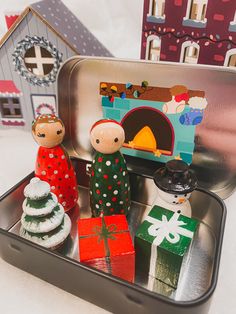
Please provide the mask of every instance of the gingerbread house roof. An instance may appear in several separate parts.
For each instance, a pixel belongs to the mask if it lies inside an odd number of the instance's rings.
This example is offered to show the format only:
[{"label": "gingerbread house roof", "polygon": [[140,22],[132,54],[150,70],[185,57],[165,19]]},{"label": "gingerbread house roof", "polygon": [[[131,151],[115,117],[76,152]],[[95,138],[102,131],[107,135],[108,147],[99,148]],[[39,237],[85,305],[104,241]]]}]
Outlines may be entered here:
[{"label": "gingerbread house roof", "polygon": [[62,39],[75,53],[79,54],[88,55],[103,56],[107,56],[111,57],[112,55],[95,37],[78,19],[64,4],[61,0],[42,0],[31,5],[23,12],[8,31],[0,42],[0,47],[10,36],[12,32],[16,29],[18,25],[25,17],[30,11],[34,14]]}]

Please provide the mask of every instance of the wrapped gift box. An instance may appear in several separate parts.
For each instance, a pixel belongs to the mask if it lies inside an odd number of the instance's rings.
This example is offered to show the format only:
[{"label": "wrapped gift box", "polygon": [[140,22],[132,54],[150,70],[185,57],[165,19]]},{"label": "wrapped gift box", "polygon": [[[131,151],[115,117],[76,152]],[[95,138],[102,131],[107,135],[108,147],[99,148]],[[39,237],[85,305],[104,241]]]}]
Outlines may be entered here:
[{"label": "wrapped gift box", "polygon": [[138,229],[135,238],[135,246],[137,257],[137,259],[144,259],[144,268],[149,268],[149,275],[158,279],[172,287],[176,288],[178,283],[179,275],[184,258],[187,258],[187,251],[189,250],[191,242],[198,225],[198,221],[184,216],[164,208],[155,205]]},{"label": "wrapped gift box", "polygon": [[131,237],[129,232],[128,225],[125,215],[115,215],[96,218],[79,219],[78,223],[79,245],[79,251],[80,261],[98,269],[112,274],[125,280],[132,282],[134,281],[135,257],[135,253]]}]

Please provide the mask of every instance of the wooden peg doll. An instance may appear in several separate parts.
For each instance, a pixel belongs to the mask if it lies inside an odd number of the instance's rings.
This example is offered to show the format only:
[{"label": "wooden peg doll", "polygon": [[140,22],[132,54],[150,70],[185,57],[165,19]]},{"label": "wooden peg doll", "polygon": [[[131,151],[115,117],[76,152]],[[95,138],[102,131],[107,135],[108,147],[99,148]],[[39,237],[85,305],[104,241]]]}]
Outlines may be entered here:
[{"label": "wooden peg doll", "polygon": [[124,156],[119,152],[124,142],[125,138],[124,130],[120,124],[114,120],[104,119],[95,123],[92,127],[90,133],[90,137],[91,143],[96,152],[91,168],[90,185],[90,203],[93,216],[96,217],[105,215],[122,214],[127,214],[130,207],[130,190],[129,177]]},{"label": "wooden peg doll", "polygon": [[78,198],[78,194],[77,183],[74,169],[67,153],[61,144],[65,134],[65,128],[62,120],[54,115],[47,115],[45,114],[38,117],[32,124],[32,133],[35,140],[40,146],[38,152],[36,163],[35,174],[40,179],[49,183],[51,187],[51,191],[58,197],[58,201],[62,204],[66,212],[76,205]]}]

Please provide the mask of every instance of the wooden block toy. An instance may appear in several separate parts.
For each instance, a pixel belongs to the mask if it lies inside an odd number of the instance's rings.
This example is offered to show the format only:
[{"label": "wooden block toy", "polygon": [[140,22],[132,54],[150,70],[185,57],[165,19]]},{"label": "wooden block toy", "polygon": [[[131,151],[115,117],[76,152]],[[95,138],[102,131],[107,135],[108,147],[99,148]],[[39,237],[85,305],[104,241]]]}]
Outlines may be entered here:
[{"label": "wooden block toy", "polygon": [[138,261],[143,260],[143,271],[149,272],[150,276],[154,277],[174,288],[177,288],[181,268],[183,264],[187,263],[188,251],[198,225],[198,221],[181,215],[176,212],[174,213],[162,207],[154,206],[148,215],[138,229],[135,238],[135,248]]},{"label": "wooden block toy", "polygon": [[133,282],[134,278],[135,264],[135,253],[131,237],[129,232],[128,225],[125,215],[115,215],[111,216],[107,216],[96,218],[92,218],[80,219],[78,222],[79,246],[79,253],[80,261],[85,263],[100,270],[111,273],[113,275],[128,281]]}]

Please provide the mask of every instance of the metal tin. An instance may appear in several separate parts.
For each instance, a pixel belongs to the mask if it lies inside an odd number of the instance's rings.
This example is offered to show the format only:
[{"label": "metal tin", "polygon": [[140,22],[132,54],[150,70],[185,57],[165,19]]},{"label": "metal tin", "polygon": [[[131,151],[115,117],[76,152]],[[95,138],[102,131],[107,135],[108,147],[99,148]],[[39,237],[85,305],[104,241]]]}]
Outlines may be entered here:
[{"label": "metal tin", "polygon": [[[235,74],[224,70],[205,67],[182,66],[170,64],[155,64],[144,62],[94,58],[83,59],[78,56],[67,61],[59,73],[58,84],[59,114],[65,123],[67,135],[64,143],[71,156],[75,158],[74,163],[78,179],[80,191],[79,207],[70,212],[73,223],[71,237],[59,251],[55,252],[45,249],[18,236],[20,217],[22,213],[23,191],[33,174],[26,178],[0,199],[0,255],[4,260],[57,286],[115,313],[154,313],[199,314],[207,313],[212,295],[216,286],[226,214],[226,210],[223,201],[216,195],[201,188],[194,191],[190,199],[193,214],[200,222],[200,228],[194,240],[189,258],[189,262],[184,270],[177,289],[173,291],[156,281],[151,284],[147,274],[142,272],[142,261],[138,261],[137,266],[135,284],[129,283],[111,275],[99,271],[83,264],[78,261],[77,217],[90,217],[88,190],[88,177],[86,173],[86,169],[92,158],[92,151],[89,141],[89,129],[93,122],[102,117],[102,109],[97,91],[100,82],[104,80],[119,81],[124,82],[131,79],[134,83],[143,79],[143,72],[146,78],[152,85],[157,85],[156,73],[159,73],[163,84],[169,85],[174,84],[181,78],[182,82],[187,84],[190,79],[194,80],[194,84],[200,89],[204,86],[213,104],[216,98],[213,94],[217,87],[219,82],[225,84],[226,91],[230,92],[233,88],[232,80]],[[141,222],[145,214],[153,203],[156,195],[156,187],[152,177],[155,170],[160,167],[158,163],[126,156],[131,178],[132,204],[128,219],[132,237]],[[225,196],[230,194],[235,186],[234,177],[223,162],[212,156],[214,153],[197,144],[194,156],[194,167],[203,185],[210,187]],[[227,95],[225,103],[230,107],[232,95]],[[218,167],[220,171],[225,173],[224,179],[214,171]],[[214,179],[205,180],[214,172]],[[208,80],[210,87],[205,87]]]},{"label": "metal tin", "polygon": [[[115,313],[156,313],[157,309],[162,313],[183,313],[200,314],[207,313],[211,297],[216,287],[226,213],[224,204],[219,197],[214,194],[201,189],[194,191],[190,200],[194,217],[200,220],[200,228],[194,240],[189,262],[184,271],[184,275],[180,280],[177,290],[171,291],[164,285],[154,281],[151,288],[148,282],[148,274],[142,273],[142,261],[138,261],[135,283],[131,284],[116,277],[99,271],[83,264],[78,261],[77,217],[90,217],[88,186],[88,178],[86,174],[87,161],[75,160],[75,166],[80,186],[80,198],[79,203],[80,211],[77,207],[69,213],[73,222],[71,236],[62,248],[56,252],[46,249],[19,237],[20,218],[22,213],[23,193],[24,188],[29,182],[33,174],[26,178],[0,199],[0,254],[3,259],[13,265],[45,280],[67,291],[83,298]],[[132,205],[128,219],[132,237],[141,222],[146,211],[148,211],[155,197],[156,187],[152,179],[131,172]]]}]

